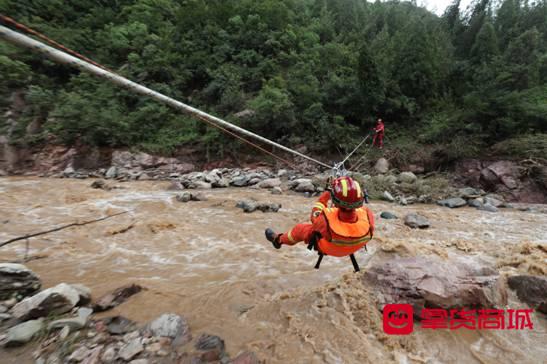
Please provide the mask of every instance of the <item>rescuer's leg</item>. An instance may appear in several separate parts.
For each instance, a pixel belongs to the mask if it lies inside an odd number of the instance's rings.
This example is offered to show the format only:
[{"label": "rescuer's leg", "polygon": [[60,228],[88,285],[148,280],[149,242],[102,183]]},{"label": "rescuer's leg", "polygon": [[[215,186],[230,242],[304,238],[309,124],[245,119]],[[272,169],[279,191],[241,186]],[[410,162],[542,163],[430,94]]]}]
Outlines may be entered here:
[{"label": "rescuer's leg", "polygon": [[310,237],[313,231],[313,224],[298,224],[287,232],[282,234],[277,234],[271,228],[266,229],[265,234],[267,239],[273,244],[276,249],[279,249],[283,244],[288,245],[294,245],[302,241],[307,241]]}]

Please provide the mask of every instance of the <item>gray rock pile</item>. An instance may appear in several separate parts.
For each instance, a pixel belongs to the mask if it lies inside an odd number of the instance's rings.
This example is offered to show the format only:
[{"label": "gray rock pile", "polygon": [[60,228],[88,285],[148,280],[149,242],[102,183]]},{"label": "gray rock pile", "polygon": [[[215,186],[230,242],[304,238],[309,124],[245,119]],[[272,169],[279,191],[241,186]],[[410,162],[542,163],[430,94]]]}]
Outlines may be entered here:
[{"label": "gray rock pile", "polygon": [[0,300],[8,300],[12,298],[20,299],[37,291],[41,288],[41,283],[36,274],[21,264],[5,263],[0,263]]},{"label": "gray rock pile", "polygon": [[[240,364],[258,364],[259,360],[253,352],[245,352],[233,358],[226,351],[224,340],[217,336],[203,333],[194,339],[186,319],[174,313],[167,313],[162,315],[141,327],[136,323],[122,316],[113,316],[100,319],[93,319],[93,312],[104,311],[121,304],[144,288],[134,284],[121,287],[91,303],[91,291],[83,285],[63,283],[36,293],[40,286],[38,277],[26,267],[14,264],[2,264],[3,280],[6,284],[3,291],[5,300],[0,301],[0,314],[8,316],[6,320],[0,319],[0,345],[9,348],[26,344],[35,339],[36,350],[32,353],[37,363],[80,363],[84,364],[117,363],[143,364],[162,363],[201,363],[214,362]],[[90,304],[93,308],[84,306]]]},{"label": "gray rock pile", "polygon": [[177,201],[185,203],[185,202],[194,201],[206,201],[208,200],[206,196],[200,193],[196,193],[185,192],[178,194],[177,193],[176,199]]},{"label": "gray rock pile", "polygon": [[495,194],[487,194],[485,191],[469,187],[458,189],[457,194],[458,196],[446,199],[438,200],[437,205],[453,208],[457,208],[467,206],[473,207],[482,211],[493,212],[497,212],[499,207],[508,207],[502,196]]}]

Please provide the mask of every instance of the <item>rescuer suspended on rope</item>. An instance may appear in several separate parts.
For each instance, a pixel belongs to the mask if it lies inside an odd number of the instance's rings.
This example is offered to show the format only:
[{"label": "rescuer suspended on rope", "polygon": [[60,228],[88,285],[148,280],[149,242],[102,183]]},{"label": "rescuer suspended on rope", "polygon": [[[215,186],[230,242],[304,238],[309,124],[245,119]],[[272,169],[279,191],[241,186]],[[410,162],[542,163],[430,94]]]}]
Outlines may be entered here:
[{"label": "rescuer suspended on rope", "polygon": [[[279,234],[270,228],[266,229],[265,233],[266,237],[276,249],[280,249],[283,245],[291,246],[303,241],[308,244],[308,249],[318,250],[319,258],[316,268],[319,268],[322,257],[328,255],[339,257],[350,256],[356,272],[360,270],[353,254],[367,244],[372,239],[374,230],[374,218],[372,213],[368,208],[363,206],[366,196],[366,191],[362,189],[358,182],[347,176],[343,176],[335,179],[329,189],[323,193],[312,209],[310,218],[311,223],[298,224],[285,233]],[[332,200],[334,207],[328,208],[328,200]]]}]

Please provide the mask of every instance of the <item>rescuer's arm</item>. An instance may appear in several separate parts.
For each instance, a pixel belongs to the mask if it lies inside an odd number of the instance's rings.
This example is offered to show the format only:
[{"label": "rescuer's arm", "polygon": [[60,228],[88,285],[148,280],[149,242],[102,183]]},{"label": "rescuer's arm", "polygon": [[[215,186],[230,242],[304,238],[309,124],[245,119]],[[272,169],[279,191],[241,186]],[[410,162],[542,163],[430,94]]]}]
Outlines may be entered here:
[{"label": "rescuer's arm", "polygon": [[330,199],[330,191],[324,191],[320,196],[318,200],[314,205],[312,209],[312,210],[310,219],[312,223],[321,213],[327,206],[328,202]]}]

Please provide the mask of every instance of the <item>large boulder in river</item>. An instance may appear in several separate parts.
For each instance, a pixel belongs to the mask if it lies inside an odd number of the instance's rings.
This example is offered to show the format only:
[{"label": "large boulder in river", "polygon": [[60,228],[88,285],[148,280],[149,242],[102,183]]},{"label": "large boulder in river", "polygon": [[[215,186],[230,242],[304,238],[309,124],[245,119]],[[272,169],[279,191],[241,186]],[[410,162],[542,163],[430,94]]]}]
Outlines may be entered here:
[{"label": "large boulder in river", "polygon": [[416,213],[409,213],[411,214],[407,214],[404,218],[404,224],[412,228],[418,228],[423,229],[427,228],[431,225],[430,224],[427,218],[423,216]]},{"label": "large boulder in river", "polygon": [[57,315],[67,312],[77,305],[80,300],[80,294],[78,290],[64,282],[54,287],[49,288],[31,297],[29,297],[16,304],[12,309],[13,316],[20,320],[25,320],[47,316],[51,314]]},{"label": "large boulder in river", "polygon": [[515,290],[519,299],[535,308],[542,313],[547,314],[547,277],[543,276],[518,275],[516,276],[512,276],[508,278],[508,284],[511,289]]},{"label": "large boulder in river", "polygon": [[15,296],[27,296],[32,294],[39,290],[41,286],[41,282],[36,274],[25,266],[20,264],[6,263],[2,263],[0,266],[0,301],[9,299]]},{"label": "large boulder in river", "polygon": [[488,308],[503,307],[507,300],[507,294],[503,280],[495,269],[483,260],[466,257],[453,257],[448,261],[436,256],[417,256],[415,257],[399,257],[373,265],[367,269],[363,277],[364,282],[377,296],[380,306],[390,303],[408,303],[413,305],[417,316],[424,307],[438,307],[446,309],[457,308]]}]

